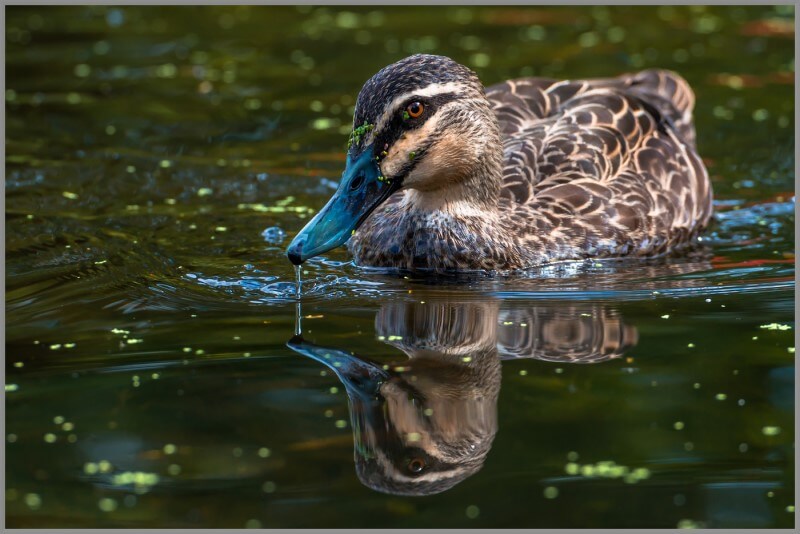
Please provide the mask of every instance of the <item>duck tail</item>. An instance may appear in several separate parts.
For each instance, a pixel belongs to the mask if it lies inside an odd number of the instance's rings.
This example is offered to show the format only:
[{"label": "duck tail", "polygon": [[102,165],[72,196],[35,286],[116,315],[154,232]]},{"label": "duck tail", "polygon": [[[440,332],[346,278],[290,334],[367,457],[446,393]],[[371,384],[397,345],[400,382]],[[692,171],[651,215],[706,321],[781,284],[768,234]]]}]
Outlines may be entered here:
[{"label": "duck tail", "polygon": [[695,95],[687,81],[681,76],[675,72],[662,69],[649,69],[634,74],[621,77],[632,93],[657,108],[660,113],[671,121],[681,138],[692,146],[695,146],[695,131],[693,119],[693,112],[695,101]]}]

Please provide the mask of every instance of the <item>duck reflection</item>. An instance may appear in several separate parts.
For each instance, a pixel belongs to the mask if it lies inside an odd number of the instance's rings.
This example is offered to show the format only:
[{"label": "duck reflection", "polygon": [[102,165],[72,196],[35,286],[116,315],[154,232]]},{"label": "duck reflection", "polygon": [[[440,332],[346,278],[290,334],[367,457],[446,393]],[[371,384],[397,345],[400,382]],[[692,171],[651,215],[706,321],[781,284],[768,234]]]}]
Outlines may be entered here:
[{"label": "duck reflection", "polygon": [[501,310],[498,302],[391,302],[382,306],[375,319],[377,337],[404,352],[409,358],[400,364],[382,365],[343,350],[313,344],[296,335],[288,344],[290,348],[325,365],[335,373],[346,388],[354,437],[356,470],[361,482],[374,490],[399,495],[429,495],[445,491],[480,470],[489,452],[498,427],[496,405],[501,386],[501,359],[532,358],[556,362],[595,363],[615,358],[637,342],[637,330],[601,306],[542,306],[530,309]]}]

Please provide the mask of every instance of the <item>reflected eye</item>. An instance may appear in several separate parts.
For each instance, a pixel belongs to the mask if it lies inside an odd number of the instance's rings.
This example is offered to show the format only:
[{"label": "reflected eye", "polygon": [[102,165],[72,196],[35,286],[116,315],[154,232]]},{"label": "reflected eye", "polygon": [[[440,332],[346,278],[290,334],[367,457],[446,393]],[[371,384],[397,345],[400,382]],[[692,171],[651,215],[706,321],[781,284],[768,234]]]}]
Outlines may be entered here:
[{"label": "reflected eye", "polygon": [[426,465],[423,459],[419,458],[413,458],[408,465],[408,469],[413,473],[420,473],[424,469]]},{"label": "reflected eye", "polygon": [[411,118],[418,118],[423,114],[424,110],[424,105],[419,102],[413,102],[406,107],[406,111]]}]

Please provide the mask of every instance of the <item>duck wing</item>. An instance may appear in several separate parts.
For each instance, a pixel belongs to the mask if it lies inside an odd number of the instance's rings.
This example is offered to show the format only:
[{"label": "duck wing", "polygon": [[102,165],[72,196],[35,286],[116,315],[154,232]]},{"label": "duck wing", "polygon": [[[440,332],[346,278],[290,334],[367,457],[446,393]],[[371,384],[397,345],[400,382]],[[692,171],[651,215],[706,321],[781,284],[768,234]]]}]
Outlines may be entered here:
[{"label": "duck wing", "polygon": [[694,96],[687,82],[675,73],[662,70],[649,70],[614,78],[568,81],[534,78],[512,80],[487,88],[487,96],[499,121],[505,156],[504,181],[501,196],[519,209],[535,212],[551,219],[554,227],[562,227],[567,219],[579,233],[591,233],[604,226],[602,238],[616,242],[627,235],[636,234],[634,248],[650,242],[641,252],[651,254],[691,238],[704,228],[711,214],[711,189],[706,170],[695,150],[695,134],[692,119]]},{"label": "duck wing", "polygon": [[622,94],[638,101],[659,123],[663,121],[670,123],[684,141],[694,147],[695,137],[692,115],[695,99],[692,89],[684,79],[674,72],[658,69],[651,69],[632,74],[625,74],[618,77],[568,81],[534,77],[511,80],[491,86],[486,89],[487,97],[498,118],[504,138],[515,137],[532,123],[556,116],[576,103],[573,98],[584,97],[589,93],[605,90],[610,93]]}]

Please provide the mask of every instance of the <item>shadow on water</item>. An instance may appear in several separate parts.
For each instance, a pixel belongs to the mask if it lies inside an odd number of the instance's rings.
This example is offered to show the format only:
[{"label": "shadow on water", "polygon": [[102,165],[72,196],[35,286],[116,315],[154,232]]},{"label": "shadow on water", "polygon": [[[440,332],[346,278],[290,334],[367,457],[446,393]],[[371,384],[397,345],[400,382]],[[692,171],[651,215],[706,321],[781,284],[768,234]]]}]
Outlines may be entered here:
[{"label": "shadow on water", "polygon": [[501,385],[501,360],[529,358],[568,364],[600,363],[619,357],[638,343],[638,332],[609,307],[599,305],[539,306],[503,311],[500,301],[474,302],[445,301],[419,303],[399,302],[383,304],[375,319],[375,329],[379,339],[405,353],[409,360],[391,365],[383,365],[341,349],[310,343],[297,334],[286,345],[294,351],[321,363],[334,372],[346,389],[355,449],[356,471],[361,482],[374,490],[397,495],[429,495],[444,492],[482,469],[498,428],[497,403]]}]

